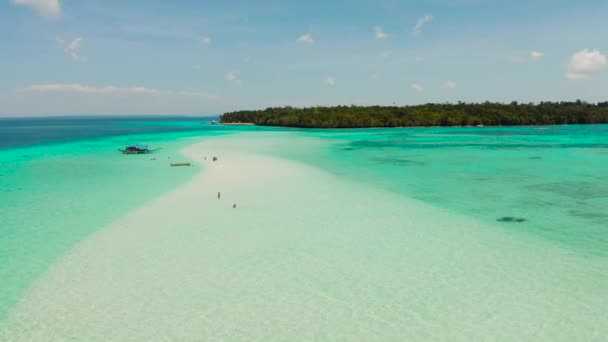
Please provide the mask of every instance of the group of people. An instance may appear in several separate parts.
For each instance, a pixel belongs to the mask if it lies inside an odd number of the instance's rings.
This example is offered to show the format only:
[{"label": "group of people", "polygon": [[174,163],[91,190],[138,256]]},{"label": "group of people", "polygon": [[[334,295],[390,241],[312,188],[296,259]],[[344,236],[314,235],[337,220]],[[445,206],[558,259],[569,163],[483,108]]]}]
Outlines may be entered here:
[{"label": "group of people", "polygon": [[[217,198],[218,200],[221,199],[221,192],[218,192],[217,194]],[[213,163],[214,162],[218,160],[218,158],[214,156],[212,159]],[[233,208],[236,208],[237,206],[237,205],[235,202],[233,205]],[[205,155],[204,159],[207,160],[207,158]]]},{"label": "group of people", "polygon": [[[221,192],[218,192],[217,195],[218,200],[221,199]],[[233,203],[233,208],[236,208],[237,206],[236,202],[234,205]]]}]

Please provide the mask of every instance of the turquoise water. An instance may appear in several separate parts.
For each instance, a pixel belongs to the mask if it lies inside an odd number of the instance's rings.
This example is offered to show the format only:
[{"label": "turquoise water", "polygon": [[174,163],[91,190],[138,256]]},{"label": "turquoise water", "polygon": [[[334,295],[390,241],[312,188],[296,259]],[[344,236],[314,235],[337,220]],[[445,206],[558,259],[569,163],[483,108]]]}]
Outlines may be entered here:
[{"label": "turquoise water", "polygon": [[[132,209],[187,181],[199,171],[197,167],[183,168],[169,168],[168,164],[173,160],[182,161],[179,150],[201,136],[211,137],[229,133],[235,129],[211,126],[204,120],[144,118],[119,119],[115,118],[75,119],[1,119],[1,131],[14,133],[1,135],[0,146],[22,145],[20,147],[0,149],[0,246],[0,318],[4,316],[27,287],[59,257],[78,242]],[[123,156],[116,149],[141,141],[149,143],[151,147],[161,149],[152,155]],[[92,139],[81,139],[83,134],[93,135]],[[124,135],[125,131],[138,134]],[[18,131],[19,139],[12,138]]]},{"label": "turquoise water", "polygon": [[[58,259],[78,243],[130,211],[188,181],[201,170],[197,167],[169,168],[169,162],[186,159],[177,152],[192,143],[238,132],[250,132],[248,139],[262,138],[269,141],[263,148],[238,142],[237,150],[268,154],[305,163],[329,172],[340,178],[391,192],[397,196],[416,199],[436,207],[487,223],[483,228],[505,233],[511,239],[536,242],[528,245],[541,248],[527,252],[543,254],[542,246],[548,245],[588,260],[596,271],[599,265],[608,265],[608,214],[604,213],[608,200],[608,125],[591,126],[379,129],[355,130],[315,130],[275,129],[252,127],[212,127],[193,120],[133,120],[107,122],[105,135],[83,139],[69,130],[42,141],[22,138],[20,146],[0,149],[0,280],[0,319],[7,314],[32,283]],[[163,148],[154,155],[122,156],[115,149],[136,141]],[[604,277],[581,279],[581,284],[568,283],[568,288],[592,289],[598,293],[598,301],[604,301],[608,290]],[[93,130],[99,122],[79,122],[77,131]],[[393,261],[398,262],[398,246],[390,245]],[[395,216],[390,221],[409,221],[413,218]],[[124,135],[125,126],[139,134]],[[378,270],[390,273],[390,268],[378,266]],[[342,208],[338,215],[347,215],[348,208]],[[319,253],[332,253],[318,246]],[[501,246],[493,246],[499,256]],[[372,224],[374,212],[368,214]],[[468,247],[463,245],[463,255]]]},{"label": "turquoise water", "polygon": [[[321,151],[297,153],[290,151],[277,151],[277,153],[322,167],[340,176],[371,184],[491,223],[504,230],[531,234],[554,242],[582,254],[608,256],[608,214],[605,209],[608,205],[608,125],[584,126],[521,127],[377,129],[366,130],[322,131],[298,133],[302,136],[330,141]],[[498,221],[505,217],[523,218],[524,223]]]}]

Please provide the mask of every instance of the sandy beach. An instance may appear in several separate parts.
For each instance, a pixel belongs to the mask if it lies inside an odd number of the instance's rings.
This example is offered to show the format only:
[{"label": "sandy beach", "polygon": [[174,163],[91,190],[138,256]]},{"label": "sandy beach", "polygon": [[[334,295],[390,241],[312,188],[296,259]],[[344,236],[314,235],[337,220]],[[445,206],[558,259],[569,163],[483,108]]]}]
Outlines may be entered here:
[{"label": "sandy beach", "polygon": [[[263,154],[264,149],[277,141],[252,140],[237,135],[194,144],[181,152],[193,162],[202,164],[202,171],[192,181],[134,211],[77,245],[32,286],[5,323],[0,326],[0,340],[48,341],[76,338],[80,340],[361,340],[473,340],[491,336],[496,340],[530,339],[543,340],[579,340],[608,335],[601,311],[608,303],[605,290],[597,286],[568,286],[587,274],[598,272],[593,263],[579,264],[576,256],[546,245],[541,251],[533,250],[526,240],[517,239],[470,219],[364,185],[350,183],[311,166]],[[555,255],[567,263],[554,264]]]},{"label": "sandy beach", "polygon": [[255,126],[255,123],[249,123],[245,122],[241,123],[241,122],[236,123],[228,122],[226,123],[221,123],[221,125],[230,126]]}]

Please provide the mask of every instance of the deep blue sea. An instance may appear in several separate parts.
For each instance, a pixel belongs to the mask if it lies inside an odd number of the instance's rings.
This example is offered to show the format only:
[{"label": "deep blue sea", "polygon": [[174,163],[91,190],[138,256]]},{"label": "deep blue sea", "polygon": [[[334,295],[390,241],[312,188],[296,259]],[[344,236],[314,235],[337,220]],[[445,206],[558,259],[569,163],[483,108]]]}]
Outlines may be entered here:
[{"label": "deep blue sea", "polygon": [[190,117],[134,116],[132,117],[74,117],[22,118],[0,118],[0,149],[27,146],[46,143],[95,138],[110,136],[153,133],[180,132],[190,132],[222,129],[218,126],[211,126],[211,120],[218,120],[218,117]]}]

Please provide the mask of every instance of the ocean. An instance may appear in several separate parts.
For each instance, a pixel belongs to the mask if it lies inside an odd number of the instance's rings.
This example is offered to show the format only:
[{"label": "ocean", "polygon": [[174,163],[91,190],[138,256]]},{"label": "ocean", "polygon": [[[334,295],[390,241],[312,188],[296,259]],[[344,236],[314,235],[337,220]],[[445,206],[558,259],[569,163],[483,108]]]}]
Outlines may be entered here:
[{"label": "ocean", "polygon": [[[271,157],[303,165],[326,175],[328,189],[333,178],[342,184],[335,191],[346,194],[348,185],[357,191],[359,202],[369,199],[367,206],[348,205],[348,196],[335,196],[346,203],[332,203],[331,194],[318,194],[332,206],[315,218],[303,218],[292,226],[297,236],[317,219],[325,235],[337,241],[302,240],[302,246],[290,246],[342,267],[403,283],[416,281],[393,267],[405,263],[398,250],[418,250],[407,243],[410,237],[399,229],[399,222],[420,222],[419,227],[431,227],[433,241],[447,241],[428,247],[427,262],[437,247],[431,270],[423,271],[430,285],[434,279],[444,285],[422,292],[432,305],[415,311],[421,316],[406,322],[421,337],[420,331],[442,329],[433,325],[435,314],[438,322],[448,322],[438,312],[455,314],[454,305],[475,305],[475,300],[466,304],[454,302],[459,289],[492,288],[492,272],[520,272],[507,279],[529,282],[542,298],[543,286],[561,295],[556,303],[572,304],[568,316],[591,317],[584,333],[564,322],[564,335],[602,340],[603,328],[594,328],[608,302],[608,188],[608,125],[527,127],[481,127],[314,130],[210,125],[210,119],[159,117],[106,118],[0,119],[0,280],[0,321],[7,320],[32,289],[71,250],[129,213],[208,172],[206,164],[183,168],[169,168],[168,163],[190,159],[179,152],[194,143],[225,144],[245,155]],[[336,298],[352,298],[353,316],[361,302],[356,289],[366,293],[365,304],[377,308],[378,318],[389,319],[398,312],[396,298],[411,304],[407,297],[392,298],[390,311],[382,311],[391,290],[370,277],[363,280],[366,288],[344,288],[320,281],[313,286],[327,289]],[[461,249],[459,255],[475,255],[481,260],[489,256],[478,252],[491,248],[497,269],[478,268],[488,273],[465,279],[453,278],[454,288],[440,274],[450,275],[460,268],[467,275],[466,266],[444,258],[446,250]],[[136,141],[161,149],[150,155],[126,156],[116,150]],[[516,321],[517,311],[509,311],[508,297],[478,294],[484,305],[505,305],[505,316]],[[368,238],[369,246],[363,245],[365,239],[357,239],[359,255],[337,240],[352,226],[354,236]],[[270,240],[287,233],[269,222],[259,234]],[[555,282],[562,268],[578,272],[565,282]],[[292,278],[295,268],[275,273],[276,281]],[[458,236],[453,227],[461,218],[469,236]],[[478,331],[471,327],[469,338],[489,337],[492,330]],[[374,233],[386,233],[380,250],[367,250],[374,244],[381,246]],[[402,202],[415,207],[420,203],[419,213],[399,209]],[[547,274],[538,274],[539,260],[546,260]],[[538,327],[538,339],[555,339],[555,330],[544,336]],[[273,209],[277,213],[292,210],[286,202]],[[515,282],[504,292],[519,298]],[[543,327],[542,309],[531,326]],[[366,224],[351,222],[347,217],[364,217]],[[325,272],[308,264],[310,275]],[[556,311],[549,314],[556,322],[563,318]],[[243,177],[255,177],[246,169],[242,169]],[[412,241],[418,232],[408,228]],[[367,270],[353,263],[367,263]],[[310,225],[311,235],[320,229]],[[492,321],[490,312],[483,320]],[[293,337],[285,330],[283,338]],[[252,216],[241,226],[256,219]],[[418,297],[416,306],[425,302]],[[271,247],[263,252],[273,254]],[[323,331],[331,333],[331,325]],[[452,223],[445,217],[455,217]],[[442,296],[453,301],[441,301]]]}]

